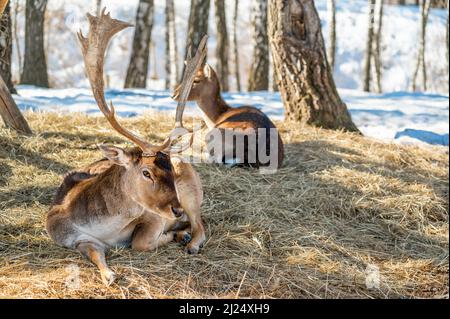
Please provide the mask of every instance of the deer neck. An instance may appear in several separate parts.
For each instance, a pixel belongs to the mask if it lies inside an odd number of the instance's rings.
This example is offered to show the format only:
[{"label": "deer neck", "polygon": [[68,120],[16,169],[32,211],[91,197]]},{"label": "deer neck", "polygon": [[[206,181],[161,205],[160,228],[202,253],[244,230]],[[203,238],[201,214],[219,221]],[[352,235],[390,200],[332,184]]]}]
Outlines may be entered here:
[{"label": "deer neck", "polygon": [[221,115],[228,111],[230,108],[222,98],[220,92],[216,96],[212,97],[206,97],[199,100],[196,102],[202,111],[203,115],[203,118],[207,125],[210,129],[214,127]]}]

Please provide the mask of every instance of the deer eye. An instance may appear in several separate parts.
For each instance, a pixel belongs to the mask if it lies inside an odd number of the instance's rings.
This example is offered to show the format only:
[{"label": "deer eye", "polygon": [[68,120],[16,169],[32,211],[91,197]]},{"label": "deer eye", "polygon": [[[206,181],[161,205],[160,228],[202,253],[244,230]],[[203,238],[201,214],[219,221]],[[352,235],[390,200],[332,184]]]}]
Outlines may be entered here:
[{"label": "deer eye", "polygon": [[194,83],[193,81],[194,84],[199,84],[200,82],[200,80],[198,79],[194,79]]},{"label": "deer eye", "polygon": [[152,175],[151,174],[148,170],[144,170],[142,173],[144,177],[153,181]]}]

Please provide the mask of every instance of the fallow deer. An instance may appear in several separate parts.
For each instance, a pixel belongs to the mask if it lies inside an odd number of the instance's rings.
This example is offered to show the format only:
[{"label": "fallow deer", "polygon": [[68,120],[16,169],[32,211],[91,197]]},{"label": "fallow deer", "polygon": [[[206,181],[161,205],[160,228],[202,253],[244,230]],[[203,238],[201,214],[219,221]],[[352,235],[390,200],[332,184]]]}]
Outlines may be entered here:
[{"label": "fallow deer", "polygon": [[[99,268],[103,282],[108,286],[115,280],[115,274],[106,264],[105,253],[109,247],[121,245],[131,245],[132,249],[147,251],[166,244],[175,239],[179,242],[188,242],[187,251],[196,253],[205,240],[204,228],[200,216],[200,209],[203,193],[200,178],[191,165],[167,153],[173,150],[170,136],[162,145],[152,145],[120,125],[116,118],[113,105],[107,106],[104,94],[103,69],[105,51],[113,35],[131,25],[111,18],[109,14],[105,14],[106,7],[98,18],[87,13],[90,26],[88,37],[78,34],[81,45],[87,73],[98,106],[114,129],[137,146],[131,149],[124,149],[113,146],[100,146],[106,158],[83,169],[67,175],[59,189],[46,220],[46,228],[50,236],[58,245],[78,250]],[[192,240],[184,228],[188,217],[191,223]],[[182,93],[186,96],[191,88],[183,83]],[[198,63],[191,69],[196,70],[200,67],[198,59],[191,63]],[[198,51],[197,56],[204,54]]]},{"label": "fallow deer", "polygon": [[[277,163],[274,168],[281,167],[284,157],[284,147],[283,142],[274,124],[263,112],[256,108],[251,106],[244,106],[236,108],[229,106],[222,97],[220,83],[215,71],[208,64],[204,64],[204,67],[198,70],[194,80],[193,85],[187,100],[196,102],[202,112],[202,116],[210,131],[206,139],[209,144],[211,141],[211,133],[219,131],[222,138],[219,142],[222,146],[222,150],[219,151],[220,158],[215,158],[215,161],[228,163],[233,165],[238,164],[248,165],[257,167],[271,165],[261,160],[261,151],[265,151],[269,156],[272,161],[274,158]],[[236,139],[229,142],[224,138],[228,131],[233,131],[236,136],[242,135],[245,137],[240,141],[248,140],[242,145],[237,145]],[[178,101],[180,100],[181,85],[174,92],[173,98]],[[241,147],[244,158],[236,158],[237,148]],[[262,143],[258,137],[259,134],[265,134],[265,138],[261,139]],[[248,160],[252,157],[254,162]],[[249,143],[250,139],[255,143]]]}]

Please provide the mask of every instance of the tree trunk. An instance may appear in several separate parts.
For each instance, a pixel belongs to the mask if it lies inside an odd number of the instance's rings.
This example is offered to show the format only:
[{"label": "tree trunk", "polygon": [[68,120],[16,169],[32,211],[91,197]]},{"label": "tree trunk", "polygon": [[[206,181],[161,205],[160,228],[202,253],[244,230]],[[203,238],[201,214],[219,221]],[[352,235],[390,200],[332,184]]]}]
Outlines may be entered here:
[{"label": "tree trunk", "polygon": [[449,35],[449,0],[447,0],[447,20],[446,37],[446,52],[447,70],[450,67],[449,62],[449,44],[450,40]]},{"label": "tree trunk", "polygon": [[336,46],[336,5],[335,0],[328,0],[327,3],[328,7],[329,19],[329,43],[327,55],[330,66],[333,71],[335,66]]},{"label": "tree trunk", "polygon": [[166,89],[172,91],[176,88],[178,81],[179,76],[178,51],[176,34],[175,15],[175,9],[174,0],[166,0],[166,5],[165,12],[166,18],[165,22],[166,28],[166,67],[165,65],[166,73]]},{"label": "tree trunk", "polygon": [[[6,127],[11,128],[15,130],[20,133],[29,135],[33,133],[32,132],[25,119],[21,113],[11,95],[7,86],[3,80],[2,76],[0,74],[0,115],[5,123]],[[0,0],[0,18],[1,18],[8,2],[7,0]]]},{"label": "tree trunk", "polygon": [[154,4],[154,0],[140,0],[136,16],[135,29],[132,52],[128,68],[124,88],[146,88],[149,65],[149,60],[151,36],[153,24]]},{"label": "tree trunk", "polygon": [[426,31],[430,9],[430,0],[421,0],[421,10],[420,29],[419,52],[418,52],[416,65],[413,77],[413,82],[412,87],[413,91],[417,91],[417,79],[420,71],[422,75],[422,86],[424,91],[427,91],[427,78],[425,58],[426,42]]},{"label": "tree trunk", "polygon": [[215,11],[217,34],[216,59],[217,59],[216,71],[220,82],[222,91],[227,92],[229,91],[229,68],[228,64],[229,58],[229,43],[227,27],[226,19],[226,15],[225,0],[215,0]]},{"label": "tree trunk", "polygon": [[96,0],[96,12],[97,16],[100,16],[102,8],[102,0]]},{"label": "tree trunk", "polygon": [[359,132],[357,128],[352,121],[346,106],[340,98],[335,86],[330,67],[326,59],[326,51],[321,29],[321,23],[313,0],[271,0],[269,10],[269,29],[270,41],[277,73],[278,84],[284,103],[286,120],[315,125],[331,129],[342,129]]},{"label": "tree trunk", "polygon": [[236,86],[238,92],[239,92],[243,89],[241,87],[240,70],[239,52],[238,48],[237,29],[238,14],[239,4],[239,0],[235,0],[234,4],[233,25],[233,45],[235,70]]},{"label": "tree trunk", "polygon": [[366,92],[370,92],[371,82],[371,66],[373,51],[373,46],[374,26],[375,4],[375,0],[369,0],[369,11],[368,32],[366,42],[366,47],[364,71],[363,90]]},{"label": "tree trunk", "polygon": [[377,0],[376,7],[376,25],[377,27],[375,33],[375,46],[373,55],[374,59],[375,68],[376,82],[376,89],[377,93],[382,93],[382,65],[381,50],[382,30],[383,24],[384,4],[384,0]]},{"label": "tree trunk", "polygon": [[189,48],[191,49],[193,54],[199,45],[203,37],[208,34],[209,19],[210,5],[210,0],[191,0],[191,4],[189,20],[187,37],[185,51],[185,61],[187,56]]},{"label": "tree trunk", "polygon": [[44,46],[44,31],[45,13],[47,4],[47,0],[26,0],[26,19],[25,42],[25,47],[24,64],[21,79],[21,84],[29,84],[44,87],[49,87],[46,58]]},{"label": "tree trunk", "polygon": [[12,63],[12,31],[11,24],[10,7],[9,2],[5,8],[3,15],[1,16],[0,25],[0,75],[3,79],[11,93],[17,93],[12,82],[11,61]]},{"label": "tree trunk", "polygon": [[23,68],[22,57],[20,41],[18,33],[18,16],[20,5],[19,0],[15,1],[14,9],[13,30],[14,37],[16,50],[17,60],[18,65],[19,69],[19,74],[22,74],[22,66]]},{"label": "tree trunk", "polygon": [[269,55],[267,25],[267,12],[268,0],[252,0],[252,16],[251,18],[253,30],[253,43],[254,49],[251,69],[250,72],[248,87],[248,91],[264,91],[269,89]]}]

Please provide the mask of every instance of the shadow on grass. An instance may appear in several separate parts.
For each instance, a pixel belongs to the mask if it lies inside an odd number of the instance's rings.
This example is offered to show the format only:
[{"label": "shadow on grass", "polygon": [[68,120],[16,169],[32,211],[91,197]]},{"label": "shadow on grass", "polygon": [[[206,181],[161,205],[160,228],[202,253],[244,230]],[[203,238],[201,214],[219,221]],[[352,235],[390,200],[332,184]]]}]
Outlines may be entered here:
[{"label": "shadow on grass", "polygon": [[0,186],[2,186],[6,184],[9,178],[12,174],[12,170],[10,166],[6,163],[4,163],[0,162]]}]

